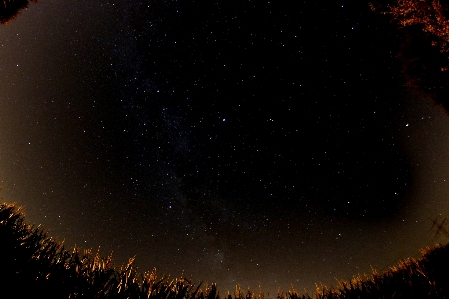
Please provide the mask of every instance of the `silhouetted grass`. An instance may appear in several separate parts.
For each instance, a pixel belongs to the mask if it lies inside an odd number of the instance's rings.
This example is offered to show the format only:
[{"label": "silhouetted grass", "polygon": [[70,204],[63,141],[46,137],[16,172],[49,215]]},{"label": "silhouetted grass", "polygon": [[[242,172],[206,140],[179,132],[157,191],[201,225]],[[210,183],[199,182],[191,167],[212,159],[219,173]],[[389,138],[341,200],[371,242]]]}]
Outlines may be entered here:
[{"label": "silhouetted grass", "polygon": [[[0,254],[2,258],[0,276],[0,298],[138,298],[167,299],[220,299],[216,284],[206,285],[203,290],[184,277],[173,279],[166,277],[158,277],[155,268],[150,272],[139,274],[133,264],[134,258],[118,269],[113,267],[112,256],[102,258],[98,250],[94,255],[91,250],[81,250],[76,247],[68,252],[62,244],[50,238],[41,226],[34,227],[25,223],[23,211],[12,204],[0,204]],[[359,276],[347,281],[339,281],[338,288],[317,287],[313,298],[308,294],[299,294],[293,289],[284,294],[280,292],[276,299],[293,299],[370,298],[449,298],[449,244],[423,249],[420,259],[407,259],[380,275],[374,269],[371,275]],[[224,299],[265,299],[263,292],[255,293],[249,290],[245,294],[238,285],[233,296],[229,294]]]}]

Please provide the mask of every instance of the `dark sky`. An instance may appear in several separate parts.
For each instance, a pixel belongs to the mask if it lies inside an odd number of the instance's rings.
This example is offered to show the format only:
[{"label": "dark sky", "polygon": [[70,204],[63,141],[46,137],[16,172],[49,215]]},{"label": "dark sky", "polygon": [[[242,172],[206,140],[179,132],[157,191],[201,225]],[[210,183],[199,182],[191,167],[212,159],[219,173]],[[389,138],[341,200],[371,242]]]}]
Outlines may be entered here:
[{"label": "dark sky", "polygon": [[334,1],[330,5],[317,1],[158,1],[154,0],[78,1],[43,0],[23,11],[18,18],[0,28],[0,183],[4,200],[25,206],[28,222],[40,223],[69,247],[100,248],[105,256],[112,251],[118,265],[135,255],[141,272],[157,267],[159,273],[193,276],[194,281],[217,282],[220,291],[234,290],[236,283],[273,294],[279,285],[285,292],[292,282],[297,290],[312,289],[315,283],[336,284],[335,278],[348,279],[357,274],[370,272],[370,265],[382,271],[402,258],[418,255],[420,248],[434,243],[430,219],[448,215],[448,119],[440,108],[414,90],[407,90],[397,55],[402,36],[385,16],[373,14],[365,1]]}]

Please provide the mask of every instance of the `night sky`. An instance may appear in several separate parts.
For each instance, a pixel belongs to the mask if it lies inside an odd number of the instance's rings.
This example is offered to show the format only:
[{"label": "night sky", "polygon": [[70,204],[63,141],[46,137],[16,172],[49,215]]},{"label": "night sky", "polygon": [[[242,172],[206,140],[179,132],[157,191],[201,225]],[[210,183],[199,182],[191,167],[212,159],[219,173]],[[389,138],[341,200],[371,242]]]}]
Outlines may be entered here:
[{"label": "night sky", "polygon": [[181,275],[182,270],[195,281],[217,282],[219,291],[235,290],[235,283],[274,294],[278,286],[285,292],[292,283],[298,291],[313,289],[316,282],[336,286],[336,279],[349,279],[356,274],[371,273],[370,266],[383,271],[403,258],[419,255],[419,249],[438,241],[430,231],[432,218],[448,216],[449,119],[441,108],[415,90],[408,89],[397,54],[403,37],[388,17],[371,11],[366,1],[260,1],[76,0],[42,0],[22,11],[16,19],[0,27],[0,183],[2,200],[24,206],[28,222],[42,225],[69,248],[75,245],[96,250],[100,246],[104,257],[112,251],[117,266],[136,254],[136,264],[142,272],[156,267],[159,274]]}]

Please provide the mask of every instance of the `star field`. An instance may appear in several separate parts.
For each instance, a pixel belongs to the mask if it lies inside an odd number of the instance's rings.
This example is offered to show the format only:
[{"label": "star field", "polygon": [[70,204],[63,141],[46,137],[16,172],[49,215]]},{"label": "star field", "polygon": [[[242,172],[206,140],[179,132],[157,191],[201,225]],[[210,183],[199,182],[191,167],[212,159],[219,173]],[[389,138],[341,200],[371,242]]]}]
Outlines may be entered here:
[{"label": "star field", "polygon": [[335,278],[348,278],[375,268],[382,269],[433,242],[428,219],[447,212],[447,116],[420,94],[407,89],[396,53],[402,37],[386,17],[373,13],[366,2],[343,1],[327,4],[308,1],[290,4],[273,1],[206,1],[108,1],[44,1],[31,5],[9,24],[0,26],[0,102],[0,179],[3,199],[24,205],[28,220],[42,224],[69,246],[100,247],[104,255],[112,251],[118,265],[134,255],[141,271],[157,268],[160,273],[193,275],[194,280],[216,281],[220,291],[233,290],[238,283],[276,293],[278,285],[286,291],[292,282],[296,289],[313,288],[315,283],[335,284]]}]

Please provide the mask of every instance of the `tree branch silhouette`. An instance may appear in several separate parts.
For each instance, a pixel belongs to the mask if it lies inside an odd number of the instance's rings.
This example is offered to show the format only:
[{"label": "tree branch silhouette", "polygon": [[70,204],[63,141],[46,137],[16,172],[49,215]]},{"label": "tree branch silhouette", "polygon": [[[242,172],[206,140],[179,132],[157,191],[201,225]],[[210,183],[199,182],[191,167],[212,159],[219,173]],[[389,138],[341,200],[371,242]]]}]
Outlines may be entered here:
[{"label": "tree branch silhouette", "polygon": [[17,17],[22,9],[27,8],[29,4],[29,2],[37,3],[37,0],[1,0],[0,3],[0,24],[6,24],[8,23]]},{"label": "tree branch silhouette", "polygon": [[428,96],[438,105],[441,105],[449,116],[449,33],[448,2],[441,3],[439,0],[396,0],[391,3],[384,1],[370,2],[371,9],[391,17],[392,22],[397,24],[403,34],[403,39],[399,51],[398,56],[401,60],[403,66],[402,71],[407,81],[408,86],[421,91]]}]

